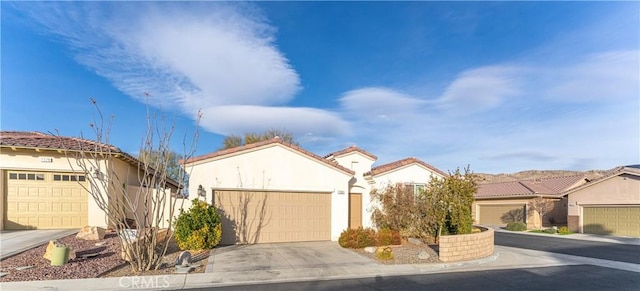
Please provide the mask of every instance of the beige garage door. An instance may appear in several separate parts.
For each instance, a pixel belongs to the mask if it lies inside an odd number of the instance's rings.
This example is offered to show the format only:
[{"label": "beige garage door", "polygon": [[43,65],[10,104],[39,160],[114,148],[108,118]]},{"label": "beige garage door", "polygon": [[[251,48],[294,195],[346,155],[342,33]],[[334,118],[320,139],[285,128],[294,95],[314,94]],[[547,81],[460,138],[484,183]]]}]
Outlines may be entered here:
[{"label": "beige garage door", "polygon": [[226,191],[215,190],[214,195],[214,200],[223,221],[223,236],[221,244],[286,242],[307,241],[330,240],[331,236],[331,193],[281,192],[257,191]]},{"label": "beige garage door", "polygon": [[479,205],[479,223],[487,225],[505,225],[511,222],[518,221],[525,222],[525,208],[524,204],[502,204],[498,205]]},{"label": "beige garage door", "polygon": [[640,206],[618,206],[614,207],[585,207],[583,211],[583,233],[602,234],[608,234],[626,236],[640,237]]},{"label": "beige garage door", "polygon": [[26,172],[20,171],[7,171],[6,214],[4,226],[7,230],[29,229],[45,229],[78,228],[87,225],[88,216],[87,212],[88,196],[85,190],[77,183],[85,181],[85,176],[65,173]]}]

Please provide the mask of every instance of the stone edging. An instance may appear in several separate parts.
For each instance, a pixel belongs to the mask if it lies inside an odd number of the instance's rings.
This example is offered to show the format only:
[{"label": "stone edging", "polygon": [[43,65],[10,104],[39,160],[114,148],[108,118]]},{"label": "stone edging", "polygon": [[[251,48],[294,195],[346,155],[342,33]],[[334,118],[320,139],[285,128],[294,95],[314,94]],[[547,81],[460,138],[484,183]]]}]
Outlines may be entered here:
[{"label": "stone edging", "polygon": [[478,227],[482,229],[483,231],[479,233],[460,235],[455,235],[441,236],[439,239],[439,257],[442,262],[452,262],[472,260],[487,257],[494,253],[494,230],[490,228]]}]

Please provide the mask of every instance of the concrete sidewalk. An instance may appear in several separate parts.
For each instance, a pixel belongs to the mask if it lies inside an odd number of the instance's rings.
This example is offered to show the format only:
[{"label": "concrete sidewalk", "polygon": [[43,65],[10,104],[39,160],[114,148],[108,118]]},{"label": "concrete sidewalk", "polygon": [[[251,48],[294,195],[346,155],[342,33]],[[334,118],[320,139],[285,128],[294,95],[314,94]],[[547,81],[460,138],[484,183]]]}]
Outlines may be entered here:
[{"label": "concrete sidewalk", "polygon": [[49,242],[49,241],[61,238],[78,232],[80,229],[60,229],[58,230],[30,230],[8,231],[2,231],[0,234],[0,260],[19,253]]},{"label": "concrete sidewalk", "polygon": [[4,290],[107,290],[144,289],[148,290],[230,286],[235,285],[246,285],[262,283],[294,282],[299,281],[348,279],[369,277],[426,274],[449,272],[507,269],[569,265],[588,264],[636,272],[640,273],[640,265],[636,264],[602,260],[538,251],[496,246],[496,251],[493,256],[479,260],[457,263],[422,264],[408,265],[386,265],[380,264],[360,266],[311,268],[301,269],[283,269],[261,270],[234,272],[225,272],[179,275],[109,278],[45,281],[15,282],[1,283],[0,287]]}]

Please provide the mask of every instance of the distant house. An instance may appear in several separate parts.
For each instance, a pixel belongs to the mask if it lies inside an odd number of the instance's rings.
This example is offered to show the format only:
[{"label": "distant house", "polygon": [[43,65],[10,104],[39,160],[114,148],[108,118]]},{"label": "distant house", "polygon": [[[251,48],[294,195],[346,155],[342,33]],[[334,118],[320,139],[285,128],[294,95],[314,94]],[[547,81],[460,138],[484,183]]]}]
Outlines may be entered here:
[{"label": "distant house", "polygon": [[564,194],[568,197],[568,219],[567,223],[570,230],[582,233],[605,234],[640,237],[640,165],[616,167],[600,178],[595,179],[581,186],[568,191]]},{"label": "distant house", "polygon": [[[113,159],[105,158],[103,162],[104,168],[117,174],[119,181],[132,198],[141,185],[137,159],[113,146],[75,137],[61,137],[38,132],[0,131],[0,138],[0,211],[1,217],[0,230],[81,228],[86,225],[108,227],[110,223],[105,214],[88,193],[90,179],[98,178],[99,172],[88,173],[79,171],[75,153],[82,151],[95,151],[111,154]],[[121,192],[110,190],[106,200],[109,204]],[[168,187],[177,190],[177,183],[170,181]],[[127,217],[132,217],[134,213],[127,213]],[[69,156],[69,161],[65,155],[65,151]]]},{"label": "distant house", "polygon": [[410,158],[372,168],[377,159],[375,155],[354,146],[328,154],[322,157],[274,137],[274,139],[223,150],[192,158],[185,162],[185,167],[190,176],[190,194],[194,199],[199,191],[202,198],[218,207],[223,217],[223,244],[332,240],[337,240],[341,232],[349,227],[372,226],[370,218],[372,207],[369,194],[372,189],[390,183],[404,183],[418,187],[426,185],[432,175],[443,177],[444,172],[415,158]]},{"label": "distant house", "polygon": [[[514,221],[520,221],[526,223],[528,228],[547,226],[551,224],[565,224],[567,220],[567,200],[564,193],[589,181],[582,175],[533,179],[507,182],[480,184],[477,191],[474,195],[475,200],[472,207],[472,211],[475,222],[479,224],[502,226]],[[529,203],[534,199],[540,197],[553,200],[553,210],[545,216],[545,221],[541,221],[539,214],[531,209]]]}]

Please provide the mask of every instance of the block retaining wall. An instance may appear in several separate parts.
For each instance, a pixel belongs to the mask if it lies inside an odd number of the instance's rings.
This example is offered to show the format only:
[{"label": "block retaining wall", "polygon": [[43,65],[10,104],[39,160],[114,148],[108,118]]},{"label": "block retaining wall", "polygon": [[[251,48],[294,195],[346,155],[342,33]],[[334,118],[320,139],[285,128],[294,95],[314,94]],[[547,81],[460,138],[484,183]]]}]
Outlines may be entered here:
[{"label": "block retaining wall", "polygon": [[494,253],[494,230],[489,228],[479,227],[483,232],[463,235],[453,235],[441,236],[439,240],[439,257],[442,262],[452,262],[478,259],[490,256]]}]

